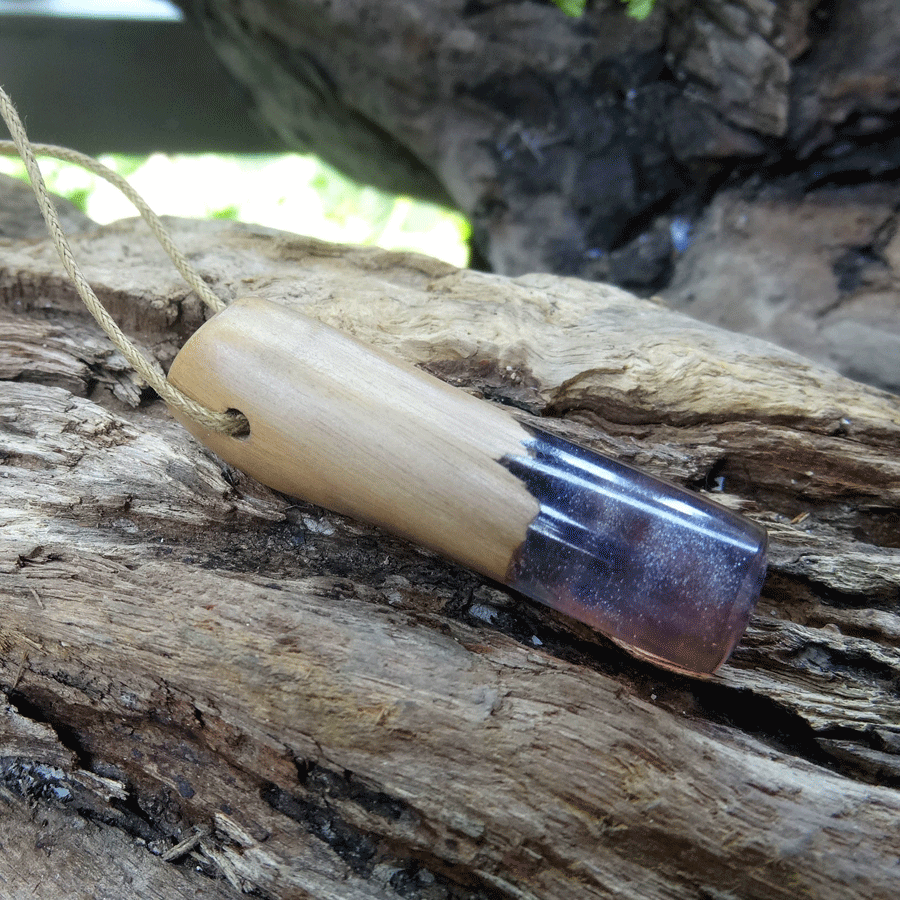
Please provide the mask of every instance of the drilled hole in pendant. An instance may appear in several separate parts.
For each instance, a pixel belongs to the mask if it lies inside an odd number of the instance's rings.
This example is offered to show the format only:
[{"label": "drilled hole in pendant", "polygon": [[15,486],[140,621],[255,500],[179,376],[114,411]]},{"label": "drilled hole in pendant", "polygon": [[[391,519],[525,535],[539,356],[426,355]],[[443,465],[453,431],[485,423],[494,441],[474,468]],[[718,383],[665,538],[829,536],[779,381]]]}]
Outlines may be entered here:
[{"label": "drilled hole in pendant", "polygon": [[230,408],[226,411],[229,416],[237,418],[239,420],[238,429],[230,433],[230,436],[239,440],[245,440],[250,437],[251,431],[250,424],[248,419],[241,411],[234,408]]}]

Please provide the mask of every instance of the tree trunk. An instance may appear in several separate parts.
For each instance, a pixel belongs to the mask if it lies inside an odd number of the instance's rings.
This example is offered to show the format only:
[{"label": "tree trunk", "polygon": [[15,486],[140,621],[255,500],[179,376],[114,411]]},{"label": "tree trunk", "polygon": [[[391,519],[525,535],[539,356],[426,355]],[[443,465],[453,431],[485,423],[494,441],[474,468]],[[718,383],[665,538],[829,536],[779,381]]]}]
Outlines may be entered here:
[{"label": "tree trunk", "polygon": [[548,0],[417,0],[267,0],[182,0],[285,145],[313,150],[359,178],[395,190],[448,199],[470,218],[479,258],[493,271],[510,275],[541,271],[615,283],[646,296],[658,293],[696,317],[774,340],[880,387],[900,391],[900,253],[898,249],[900,146],[900,5],[891,0],[661,0],[644,23],[628,18],[622,0],[594,0],[582,18],[569,18]]},{"label": "tree trunk", "polygon": [[[771,567],[762,602],[731,662],[709,681],[677,676],[639,662],[584,628],[380,531],[268,491],[204,453],[137,384],[82,309],[46,242],[3,240],[0,256],[0,681],[6,700],[0,725],[4,835],[0,875],[3,897],[225,897],[242,890],[273,898],[695,898],[883,900],[897,896],[900,823],[900,402],[766,343],[718,330],[611,287],[544,275],[514,279],[462,271],[423,257],[341,247],[246,226],[178,221],[174,238],[222,296],[257,295],[295,307],[439,374],[540,426],[714,495],[770,529]],[[112,312],[165,366],[202,317],[198,305],[140,224],[125,222],[75,236],[74,253]]]}]

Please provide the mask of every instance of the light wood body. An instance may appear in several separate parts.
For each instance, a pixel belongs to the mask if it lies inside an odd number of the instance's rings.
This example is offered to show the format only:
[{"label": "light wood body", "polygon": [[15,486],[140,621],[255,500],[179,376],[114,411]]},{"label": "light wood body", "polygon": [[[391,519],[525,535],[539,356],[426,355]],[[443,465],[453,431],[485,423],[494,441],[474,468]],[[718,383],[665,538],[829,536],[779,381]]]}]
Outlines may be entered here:
[{"label": "light wood body", "polygon": [[250,420],[250,435],[242,439],[214,433],[178,415],[184,426],[222,458],[272,488],[353,517],[376,524],[433,549],[497,580],[505,580],[514,554],[540,506],[517,478],[496,461],[505,456],[523,456],[528,433],[509,415],[408,364],[392,358],[296,311],[259,299],[240,299],[202,326],[186,344],[170,368],[169,380],[192,398],[215,410],[237,409]]}]

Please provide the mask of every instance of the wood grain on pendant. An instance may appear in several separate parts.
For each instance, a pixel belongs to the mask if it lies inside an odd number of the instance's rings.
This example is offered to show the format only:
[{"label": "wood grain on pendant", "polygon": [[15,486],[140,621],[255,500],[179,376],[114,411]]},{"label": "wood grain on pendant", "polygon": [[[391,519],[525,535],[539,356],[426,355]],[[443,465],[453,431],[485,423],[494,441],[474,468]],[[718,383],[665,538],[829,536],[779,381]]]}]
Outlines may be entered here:
[{"label": "wood grain on pendant", "polygon": [[539,505],[522,481],[497,462],[502,458],[524,456],[529,433],[502,410],[473,397],[408,364],[385,355],[332,328],[270,301],[240,298],[201,327],[185,345],[170,369],[169,380],[191,397],[214,411],[237,409],[249,419],[250,435],[240,439],[211,432],[175,414],[190,433],[228,462],[272,488],[388,530],[437,551],[489,577],[505,582],[515,551],[524,543],[528,526],[538,515]]},{"label": "wood grain on pendant", "polygon": [[699,675],[710,675],[726,660],[746,628],[766,571],[766,530],[701,496],[518,422],[502,410],[292,310],[267,301],[244,298],[211,319],[192,336],[174,362],[168,378],[185,393],[215,411],[240,410],[249,420],[250,434],[237,438],[211,432],[194,422],[178,418],[200,440],[228,462],[275,489],[384,528],[430,548],[596,628],[641,657],[667,668]]}]

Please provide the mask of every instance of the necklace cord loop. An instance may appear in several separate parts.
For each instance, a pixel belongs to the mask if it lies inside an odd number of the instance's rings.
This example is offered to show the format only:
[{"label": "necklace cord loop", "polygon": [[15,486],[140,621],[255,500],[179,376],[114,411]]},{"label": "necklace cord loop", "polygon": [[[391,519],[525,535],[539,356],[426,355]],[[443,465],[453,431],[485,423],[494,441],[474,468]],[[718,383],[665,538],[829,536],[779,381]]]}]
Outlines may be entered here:
[{"label": "necklace cord loop", "polygon": [[145,356],[121,330],[107,311],[77,265],[70,246],[63,232],[57,211],[50,196],[36,159],[37,154],[76,164],[106,180],[124,194],[141,215],[180,274],[213,313],[219,312],[227,306],[209,287],[176,246],[159,218],[130,184],[121,176],[90,156],[62,147],[30,143],[23,124],[11,100],[0,86],[0,113],[11,134],[12,141],[0,141],[0,155],[20,155],[24,163],[41,212],[64,268],[88,310],[112,342],[144,381],[168,404],[199,424],[213,431],[238,436],[248,434],[248,423],[243,415],[235,411],[215,412],[193,400],[169,382],[157,363]]}]

